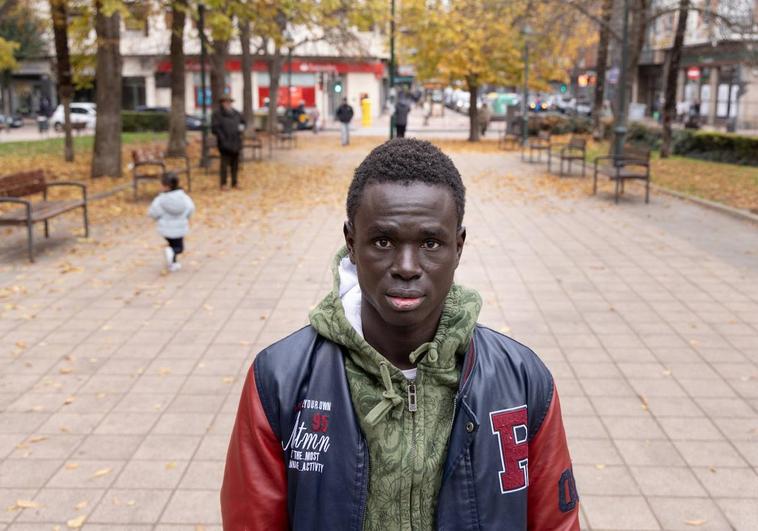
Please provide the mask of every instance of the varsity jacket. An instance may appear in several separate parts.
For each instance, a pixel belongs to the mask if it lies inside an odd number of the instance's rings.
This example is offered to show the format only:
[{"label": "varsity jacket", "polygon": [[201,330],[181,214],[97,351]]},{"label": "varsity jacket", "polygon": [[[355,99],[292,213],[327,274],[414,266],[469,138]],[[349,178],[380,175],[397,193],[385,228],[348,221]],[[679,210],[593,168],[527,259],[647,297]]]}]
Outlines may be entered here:
[{"label": "varsity jacket", "polygon": [[[370,458],[352,406],[341,347],[317,334],[309,325],[258,354],[246,378],[229,447],[221,495],[222,520],[226,531],[299,530],[361,531],[364,516]],[[555,386],[548,370],[530,349],[507,337],[477,324],[463,366],[437,508],[436,529],[453,531],[480,530],[520,531],[529,530],[578,530],[578,499]]]}]

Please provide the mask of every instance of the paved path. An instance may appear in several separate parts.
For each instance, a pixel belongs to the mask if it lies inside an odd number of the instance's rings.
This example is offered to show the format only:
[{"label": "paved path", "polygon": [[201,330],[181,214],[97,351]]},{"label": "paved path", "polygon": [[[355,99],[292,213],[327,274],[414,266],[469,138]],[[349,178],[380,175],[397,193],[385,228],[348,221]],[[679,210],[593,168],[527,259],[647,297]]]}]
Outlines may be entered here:
[{"label": "paved path", "polygon": [[[352,169],[372,145],[370,139],[357,139],[353,148],[339,149],[333,137],[304,138],[305,147],[285,153],[294,172],[254,185],[245,179],[242,192],[226,193],[224,215],[198,213],[181,273],[161,275],[160,242],[147,220],[137,218],[121,225],[97,224],[91,242],[78,242],[60,225],[33,267],[24,261],[22,232],[0,232],[0,265],[0,530],[65,529],[67,521],[85,517],[84,530],[219,529],[218,493],[226,447],[244,372],[259,349],[305,323],[307,311],[329,287],[328,262],[341,241],[342,197]],[[536,168],[521,165],[514,155],[476,152],[464,148],[455,157],[469,190],[466,220],[469,235],[458,280],[480,290],[486,303],[480,320],[532,346],[552,369],[558,383],[582,502],[583,528],[598,530],[699,529],[752,531],[758,528],[758,236],[757,227],[657,194],[646,207],[635,190],[616,207],[606,191],[592,198],[578,179],[545,179]],[[306,177],[300,168],[308,164],[317,169]]]}]

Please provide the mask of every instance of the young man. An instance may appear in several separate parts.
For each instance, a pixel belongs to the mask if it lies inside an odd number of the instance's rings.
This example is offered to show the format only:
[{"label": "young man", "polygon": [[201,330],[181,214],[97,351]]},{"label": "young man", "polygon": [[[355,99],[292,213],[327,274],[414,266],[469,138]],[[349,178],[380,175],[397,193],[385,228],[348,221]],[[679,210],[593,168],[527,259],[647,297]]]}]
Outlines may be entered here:
[{"label": "young man", "polygon": [[346,247],[334,258],[334,289],[310,314],[310,325],[259,353],[246,379],[229,448],[221,497],[224,527],[227,531],[296,529],[315,530],[578,530],[578,500],[556,392],[550,373],[530,349],[475,322],[482,302],[477,293],[452,282],[467,237],[463,222],[465,189],[453,162],[430,143],[409,139],[395,139],[375,149],[357,168],[347,196]]},{"label": "young man", "polygon": [[341,144],[344,146],[349,144],[350,123],[354,115],[354,110],[348,103],[347,98],[343,98],[341,105],[338,108],[336,112],[336,117],[340,123],[341,139]]},{"label": "young man", "polygon": [[219,107],[212,115],[211,129],[217,140],[217,144],[220,156],[220,185],[222,189],[227,186],[227,172],[231,171],[231,186],[236,189],[238,182],[239,155],[242,148],[242,136],[245,126],[245,121],[241,114],[232,107],[233,99],[227,95],[220,97]]}]

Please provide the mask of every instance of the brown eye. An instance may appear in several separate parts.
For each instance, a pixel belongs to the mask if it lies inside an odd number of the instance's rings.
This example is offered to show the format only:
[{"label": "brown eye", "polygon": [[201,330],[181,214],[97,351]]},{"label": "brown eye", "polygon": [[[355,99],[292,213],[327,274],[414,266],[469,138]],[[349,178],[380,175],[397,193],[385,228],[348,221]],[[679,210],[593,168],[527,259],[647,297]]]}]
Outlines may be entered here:
[{"label": "brown eye", "polygon": [[381,238],[376,240],[375,241],[375,246],[382,249],[387,249],[391,247],[391,244],[389,240],[385,238]]},{"label": "brown eye", "polygon": [[426,240],[422,245],[422,247],[428,250],[434,250],[439,248],[440,247],[440,243],[434,240]]}]

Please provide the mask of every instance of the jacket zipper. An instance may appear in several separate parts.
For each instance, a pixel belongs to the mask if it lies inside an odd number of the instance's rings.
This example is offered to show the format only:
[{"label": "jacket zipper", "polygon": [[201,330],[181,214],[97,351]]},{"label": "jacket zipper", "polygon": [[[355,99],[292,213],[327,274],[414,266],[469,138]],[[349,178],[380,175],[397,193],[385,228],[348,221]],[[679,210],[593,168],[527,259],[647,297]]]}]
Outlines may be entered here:
[{"label": "jacket zipper", "polygon": [[409,521],[411,529],[415,528],[413,521],[413,499],[416,453],[416,430],[415,415],[417,411],[417,392],[415,380],[408,380],[407,384],[408,406],[408,411],[410,412],[412,433],[411,440],[411,467],[409,495],[410,499],[409,502],[410,514]]}]

